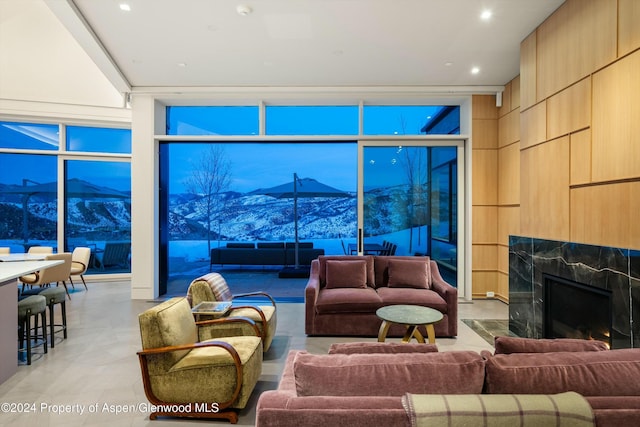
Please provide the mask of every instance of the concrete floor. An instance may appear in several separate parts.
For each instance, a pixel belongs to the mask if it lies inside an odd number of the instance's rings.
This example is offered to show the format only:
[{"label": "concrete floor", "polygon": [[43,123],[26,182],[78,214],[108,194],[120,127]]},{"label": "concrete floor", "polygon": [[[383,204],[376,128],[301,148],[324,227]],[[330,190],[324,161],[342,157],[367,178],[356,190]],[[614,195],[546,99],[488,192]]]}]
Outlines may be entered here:
[{"label": "concrete floor", "polygon": [[[142,406],[148,403],[144,394],[136,351],[141,349],[137,315],[159,301],[130,300],[130,282],[113,282],[88,283],[89,291],[78,285],[67,304],[68,339],[63,341],[61,335],[56,338],[56,346],[46,354],[42,354],[42,348],[36,348],[32,366],[20,365],[16,374],[0,386],[0,403],[10,403],[17,412],[7,412],[4,405],[0,414],[0,426],[148,426],[162,427],[202,425],[208,421],[165,419],[153,422],[149,420],[147,411],[139,410],[127,413],[115,413],[117,408],[131,405]],[[241,411],[238,426],[254,426],[256,403],[260,393],[277,387],[287,353],[292,349],[302,349],[319,354],[326,353],[332,342],[375,341],[375,338],[353,338],[307,337],[304,333],[304,318],[303,303],[279,303],[278,308],[278,329],[272,347],[264,356],[262,375],[247,408]],[[439,351],[494,349],[489,343],[465,324],[461,319],[508,319],[508,305],[496,300],[471,301],[459,304],[459,336],[455,338],[437,338]],[[59,413],[60,405],[67,405],[65,413]],[[90,408],[98,408],[96,413],[89,413]],[[79,407],[84,407],[84,413],[80,413]],[[218,425],[228,425],[223,420]]]}]

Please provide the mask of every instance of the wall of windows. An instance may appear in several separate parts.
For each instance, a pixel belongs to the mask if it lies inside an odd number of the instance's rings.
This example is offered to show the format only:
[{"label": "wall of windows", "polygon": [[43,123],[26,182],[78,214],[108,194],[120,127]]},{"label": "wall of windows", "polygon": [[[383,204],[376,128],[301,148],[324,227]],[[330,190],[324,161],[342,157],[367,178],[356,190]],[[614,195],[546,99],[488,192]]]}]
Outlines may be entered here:
[{"label": "wall of windows", "polygon": [[116,257],[112,255],[114,247],[122,243],[130,245],[131,237],[131,130],[88,126],[67,126],[63,124],[49,124],[10,122],[0,122],[0,160],[3,166],[0,170],[0,210],[3,220],[0,230],[0,246],[9,247],[12,253],[25,252],[32,246],[52,246],[56,252],[71,251],[78,246],[88,246],[93,250],[88,273],[130,273],[130,249]]}]

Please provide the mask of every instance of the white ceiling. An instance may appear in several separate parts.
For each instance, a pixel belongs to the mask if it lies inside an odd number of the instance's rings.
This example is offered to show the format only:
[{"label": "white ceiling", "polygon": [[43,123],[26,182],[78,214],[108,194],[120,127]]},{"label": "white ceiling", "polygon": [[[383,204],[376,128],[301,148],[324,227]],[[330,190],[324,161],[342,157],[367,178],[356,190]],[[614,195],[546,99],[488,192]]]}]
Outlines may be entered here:
[{"label": "white ceiling", "polygon": [[[144,88],[211,87],[267,87],[282,86],[315,87],[490,86],[503,85],[519,74],[519,43],[561,4],[562,0],[179,0],[46,0],[46,3],[117,88],[123,92]],[[249,6],[253,12],[243,17],[236,10],[239,5]],[[486,22],[479,18],[485,8],[494,14]],[[131,11],[120,10],[119,3],[130,4]],[[470,74],[472,66],[480,69],[478,74]]]}]

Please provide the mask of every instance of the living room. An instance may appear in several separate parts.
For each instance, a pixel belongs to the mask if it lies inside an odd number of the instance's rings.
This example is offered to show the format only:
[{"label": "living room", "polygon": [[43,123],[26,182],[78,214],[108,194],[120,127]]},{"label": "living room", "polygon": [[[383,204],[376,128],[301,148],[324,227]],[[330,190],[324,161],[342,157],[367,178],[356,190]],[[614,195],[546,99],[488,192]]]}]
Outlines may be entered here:
[{"label": "living room", "polygon": [[[640,11],[634,0],[587,1],[566,1],[520,43],[518,71],[504,81],[499,103],[495,94],[469,94],[468,154],[472,165],[469,246],[466,251],[468,304],[460,303],[461,310],[487,299],[491,313],[484,318],[509,318],[511,279],[510,266],[515,256],[509,236],[552,242],[577,243],[625,252],[628,262],[626,270],[613,269],[626,280],[627,309],[638,317],[640,226],[635,218],[640,206],[640,168],[637,138],[640,124],[636,119],[640,96],[639,66],[640,57]],[[149,206],[158,206],[155,194],[154,143],[161,133],[161,104],[170,94],[134,93],[132,109],[97,107],[90,101],[81,102],[76,98],[65,104],[65,95],[56,91],[39,102],[36,95],[22,85],[2,84],[0,112],[4,118],[49,121],[61,116],[66,120],[130,123],[137,144],[132,152],[133,206],[132,272],[130,281],[113,282],[116,286],[103,289],[101,298],[122,306],[130,313],[137,313],[156,299],[159,262],[153,248],[157,247],[157,217],[149,218]],[[105,334],[110,324],[123,333],[111,337],[123,346],[100,348],[115,361],[129,358],[139,350],[139,338],[135,333],[136,324],[121,325],[117,313],[94,301],[82,324],[76,323],[98,345],[105,345],[95,328],[100,322]],[[292,329],[290,346],[326,354],[329,341],[315,341],[294,329],[301,318],[285,314],[280,324]],[[87,363],[80,357],[90,341],[73,343],[71,339],[58,347],[73,346],[76,351],[67,353],[68,373],[76,383],[89,371],[73,371],[73,365]],[[628,322],[616,325],[627,338],[628,347],[638,347],[639,325]],[[485,347],[485,341],[461,336],[454,342],[474,348]],[[268,365],[263,374],[265,383],[277,384],[279,371]],[[108,386],[91,392],[102,402],[109,393]],[[121,376],[139,379],[135,364]],[[7,390],[2,395],[18,395],[20,386]],[[26,393],[20,396],[30,401],[35,397]],[[107,361],[93,362],[108,369]],[[89,298],[94,288],[83,294]],[[130,314],[125,322],[136,320]]]}]

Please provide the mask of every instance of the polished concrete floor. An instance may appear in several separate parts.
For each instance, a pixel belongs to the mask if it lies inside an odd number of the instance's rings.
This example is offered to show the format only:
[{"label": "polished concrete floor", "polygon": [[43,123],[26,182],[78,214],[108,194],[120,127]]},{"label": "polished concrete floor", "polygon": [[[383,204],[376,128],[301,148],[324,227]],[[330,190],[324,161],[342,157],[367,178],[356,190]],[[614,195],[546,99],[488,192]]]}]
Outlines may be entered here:
[{"label": "polished concrete floor", "polygon": [[[202,425],[208,421],[165,419],[150,421],[144,407],[148,402],[144,394],[136,351],[141,350],[137,315],[159,301],[130,300],[130,282],[89,283],[89,291],[77,287],[67,305],[68,339],[63,341],[61,335],[56,338],[55,347],[45,354],[38,347],[31,366],[20,365],[16,374],[0,386],[0,425],[23,426],[165,426],[179,426]],[[260,393],[277,387],[287,353],[292,349],[301,349],[320,354],[325,353],[333,342],[375,341],[374,338],[307,337],[304,333],[304,318],[303,303],[280,303],[278,307],[278,329],[271,349],[264,355],[263,372],[247,408],[241,411],[238,425],[254,426],[256,403]],[[492,346],[462,321],[462,319],[508,319],[508,305],[495,300],[470,301],[459,304],[459,334],[457,338],[437,338],[440,351],[463,350],[492,350]],[[116,411],[134,406],[135,411],[124,413]],[[217,425],[227,425],[225,421],[218,421]]]}]

